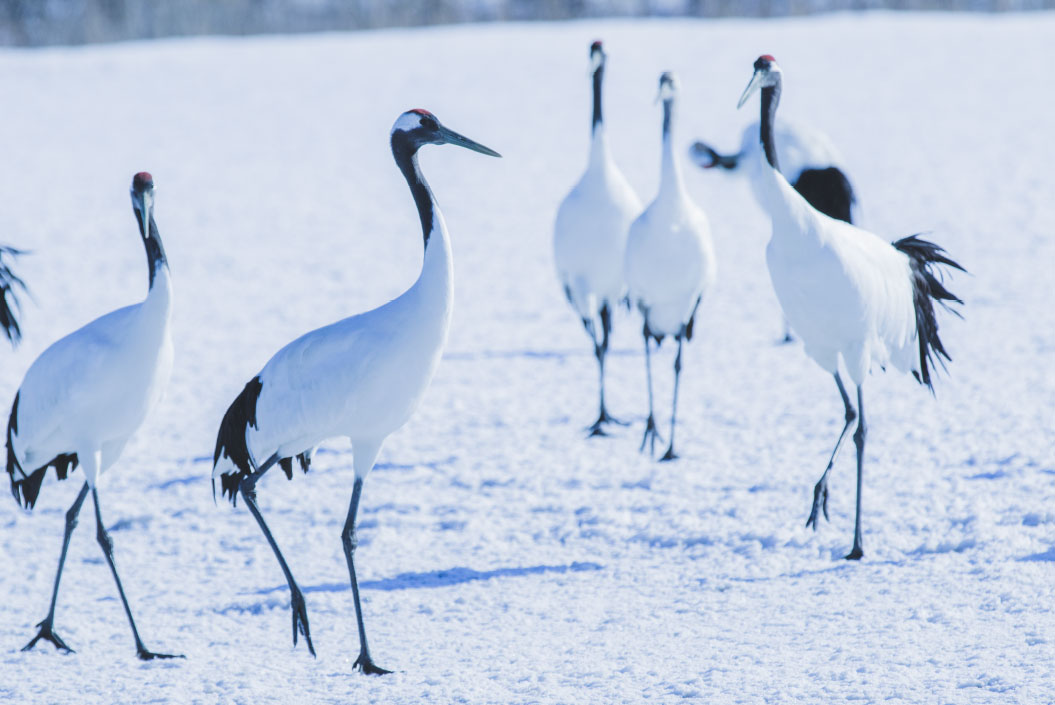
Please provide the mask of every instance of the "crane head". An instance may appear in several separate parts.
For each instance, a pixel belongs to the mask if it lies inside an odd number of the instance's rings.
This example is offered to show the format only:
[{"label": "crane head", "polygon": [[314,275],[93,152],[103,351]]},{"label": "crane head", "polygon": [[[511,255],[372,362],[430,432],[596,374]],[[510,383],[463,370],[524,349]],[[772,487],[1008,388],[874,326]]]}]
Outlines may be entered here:
[{"label": "crane head", "polygon": [[135,174],[130,191],[134,211],[144,239],[150,237],[150,219],[153,207],[154,191],[154,182],[151,173],[143,171]]},{"label": "crane head", "polygon": [[656,102],[673,100],[677,93],[678,85],[678,81],[674,73],[666,71],[661,74],[659,81],[659,85]]},{"label": "crane head", "polygon": [[763,88],[775,86],[781,82],[781,70],[773,56],[767,54],[759,57],[753,64],[754,72],[752,78],[737,104],[738,108],[742,107],[755,91]]},{"label": "crane head", "polygon": [[396,121],[392,129],[393,145],[397,139],[409,141],[409,147],[414,151],[426,144],[451,144],[469,149],[489,156],[502,157],[499,153],[484,146],[445,127],[431,112],[421,109],[414,109],[403,113]]},{"label": "crane head", "polygon": [[596,40],[591,44],[590,51],[590,70],[591,74],[596,72],[598,69],[603,68],[606,59],[606,55],[604,51],[602,42],[600,40]]}]

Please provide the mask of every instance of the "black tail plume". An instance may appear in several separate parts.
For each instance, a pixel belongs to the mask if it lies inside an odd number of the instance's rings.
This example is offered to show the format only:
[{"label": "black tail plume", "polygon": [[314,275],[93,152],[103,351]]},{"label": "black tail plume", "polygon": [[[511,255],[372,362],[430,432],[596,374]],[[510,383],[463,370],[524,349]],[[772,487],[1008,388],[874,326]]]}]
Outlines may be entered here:
[{"label": "black tail plume", "polygon": [[[21,338],[21,331],[16,314],[19,307],[16,295],[16,290],[20,289],[24,292],[26,288],[24,282],[12,272],[8,263],[12,259],[23,253],[19,250],[5,246],[0,246],[0,329],[12,344],[17,344]],[[7,262],[2,258],[7,255]]]},{"label": "black tail plume", "polygon": [[[238,469],[237,473],[222,473],[221,478],[221,492],[231,500],[232,504],[236,504],[237,492],[241,480],[252,473],[250,457],[246,438],[249,427],[257,428],[256,411],[257,402],[262,388],[260,377],[256,375],[245,387],[228,408],[220,424],[214,455],[214,468],[222,456],[229,458]],[[215,481],[213,487],[215,499]]]},{"label": "black tail plume", "polygon": [[920,383],[925,385],[934,393],[930,370],[937,361],[945,370],[945,362],[951,360],[939,337],[934,305],[935,300],[946,309],[959,316],[958,312],[949,307],[949,303],[964,303],[945,288],[941,280],[941,272],[934,265],[943,265],[966,272],[963,267],[946,256],[944,248],[913,235],[892,243],[894,247],[908,256],[911,267],[914,303],[920,360],[920,372],[912,372]]},{"label": "black tail plume", "polygon": [[13,449],[13,436],[18,430],[17,415],[20,393],[15,398],[9,418],[7,430],[7,470],[10,476],[12,494],[20,505],[27,509],[31,509],[35,506],[43,480],[49,467],[54,467],[59,480],[65,480],[70,472],[78,466],[79,460],[76,453],[61,453],[41,467],[28,474],[22,468]]}]

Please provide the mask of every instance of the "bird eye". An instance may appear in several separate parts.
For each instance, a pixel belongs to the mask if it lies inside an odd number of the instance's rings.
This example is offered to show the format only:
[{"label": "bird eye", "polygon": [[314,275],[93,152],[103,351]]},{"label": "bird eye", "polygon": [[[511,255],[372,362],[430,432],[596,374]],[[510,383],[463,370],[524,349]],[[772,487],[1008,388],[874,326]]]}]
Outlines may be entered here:
[{"label": "bird eye", "polygon": [[422,117],[420,124],[427,129],[434,130],[438,129],[438,124],[433,118],[429,117]]}]

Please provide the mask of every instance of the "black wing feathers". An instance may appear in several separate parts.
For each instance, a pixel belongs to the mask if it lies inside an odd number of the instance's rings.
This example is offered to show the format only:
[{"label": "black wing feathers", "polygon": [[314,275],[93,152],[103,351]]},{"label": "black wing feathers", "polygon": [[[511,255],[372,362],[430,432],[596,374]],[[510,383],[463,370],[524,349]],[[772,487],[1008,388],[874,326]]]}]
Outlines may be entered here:
[{"label": "black wing feathers", "polygon": [[10,476],[12,494],[22,507],[31,509],[35,506],[43,480],[49,467],[54,467],[59,480],[65,480],[70,472],[78,466],[79,461],[76,453],[60,454],[47,463],[28,474],[23,470],[14,452],[13,445],[13,437],[18,431],[18,410],[20,394],[17,392],[12,408],[7,427],[7,470]]},{"label": "black wing feathers", "polygon": [[949,303],[963,304],[961,300],[945,288],[941,280],[941,271],[934,265],[942,265],[966,272],[962,266],[945,255],[942,247],[913,235],[892,243],[894,247],[908,256],[911,265],[914,303],[920,359],[920,372],[912,372],[918,381],[933,390],[930,371],[936,361],[945,369],[945,362],[952,360],[940,340],[934,306],[935,301],[959,316],[957,311],[949,308]]},{"label": "black wing feathers", "polygon": [[257,428],[256,407],[262,387],[261,377],[255,376],[234,400],[226,412],[220,424],[214,455],[214,468],[221,456],[229,458],[238,469],[238,473],[225,473],[221,475],[221,492],[236,504],[237,491],[242,478],[251,474],[252,470],[246,438],[249,427]]}]

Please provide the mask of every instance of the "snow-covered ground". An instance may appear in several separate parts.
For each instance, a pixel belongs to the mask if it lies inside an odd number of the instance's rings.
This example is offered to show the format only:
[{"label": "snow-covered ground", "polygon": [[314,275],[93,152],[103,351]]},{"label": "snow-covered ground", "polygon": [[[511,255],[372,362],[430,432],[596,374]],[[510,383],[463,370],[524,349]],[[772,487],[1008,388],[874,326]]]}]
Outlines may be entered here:
[{"label": "snow-covered ground", "polygon": [[[776,21],[657,21],[483,26],[284,38],[212,39],[1,53],[0,239],[34,251],[21,262],[32,292],[21,349],[1,352],[0,403],[7,407],[27,366],[50,342],[102,312],[143,297],[147,276],[126,191],[134,171],[151,170],[158,184],[157,217],[174,275],[176,367],[167,396],[102,483],[101,498],[129,597],[148,648],[186,653],[186,660],[140,663],[87,511],[71,545],[55,627],[78,653],[64,656],[45,644],[20,653],[46,611],[67,509],[81,479],[46,485],[32,515],[0,501],[0,703],[474,703],[769,702],[1041,703],[1055,701],[1055,197],[1050,87],[1055,16],[871,15]],[[774,53],[786,73],[781,113],[823,128],[841,149],[861,199],[861,223],[890,239],[925,230],[971,271],[949,285],[966,301],[963,321],[945,315],[942,331],[954,361],[933,397],[907,376],[876,374],[866,387],[870,426],[864,505],[865,561],[842,562],[853,535],[853,451],[845,451],[831,482],[832,521],[815,533],[804,528],[815,483],[841,425],[842,408],[830,379],[794,346],[776,346],[782,325],[763,260],[768,227],[744,183],[687,167],[688,187],[712,220],[720,277],[686,352],[678,463],[660,465],[637,453],[646,399],[638,320],[620,311],[610,369],[610,409],[636,422],[609,440],[585,440],[583,428],[595,415],[595,364],[586,338],[559,291],[550,257],[555,206],[585,165],[589,120],[587,44],[600,36],[608,45],[607,114],[614,153],[632,184],[647,201],[658,183],[660,109],[653,103],[659,71],[676,70],[684,88],[676,139],[733,147],[758,106],[734,110],[757,54]],[[396,674],[377,680],[350,672],[359,647],[340,540],[352,479],[347,443],[327,445],[308,476],[272,473],[260,485],[261,505],[306,594],[318,659],[291,644],[287,588],[272,554],[245,507],[213,502],[208,478],[215,431],[228,403],[277,348],[295,335],[395,297],[417,276],[421,244],[416,212],[386,143],[393,118],[411,106],[432,109],[448,126],[504,153],[501,162],[453,148],[429,148],[421,159],[449,222],[455,251],[456,305],[447,353],[420,410],[386,445],[365,489],[358,565],[373,656]],[[656,362],[659,416],[668,416],[672,353],[665,345]]]}]

